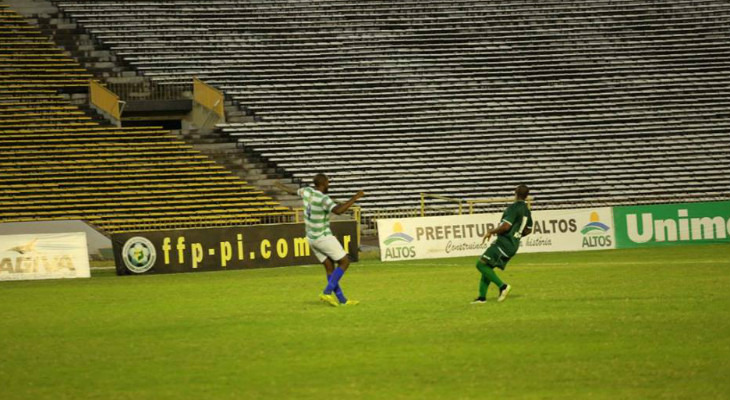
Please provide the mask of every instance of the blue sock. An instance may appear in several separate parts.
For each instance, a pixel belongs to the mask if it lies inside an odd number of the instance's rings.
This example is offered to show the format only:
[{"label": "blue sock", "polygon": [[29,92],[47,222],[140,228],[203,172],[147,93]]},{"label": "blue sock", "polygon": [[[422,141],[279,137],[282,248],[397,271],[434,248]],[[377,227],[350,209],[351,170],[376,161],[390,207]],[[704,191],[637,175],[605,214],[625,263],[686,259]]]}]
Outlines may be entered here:
[{"label": "blue sock", "polygon": [[[334,288],[334,292],[339,302],[343,304],[347,302],[347,299],[344,294],[340,286],[338,285]],[[327,276],[328,282],[331,275],[332,274],[328,275]]]},{"label": "blue sock", "polygon": [[344,273],[344,272],[340,267],[336,267],[338,268],[335,268],[329,279],[328,284],[325,288],[324,290],[324,294],[331,294],[335,287],[339,286],[339,281],[342,277]]},{"label": "blue sock", "polygon": [[341,304],[345,304],[347,302],[347,298],[345,296],[343,292],[339,286],[337,286],[336,288],[335,286],[334,292],[338,300]]}]

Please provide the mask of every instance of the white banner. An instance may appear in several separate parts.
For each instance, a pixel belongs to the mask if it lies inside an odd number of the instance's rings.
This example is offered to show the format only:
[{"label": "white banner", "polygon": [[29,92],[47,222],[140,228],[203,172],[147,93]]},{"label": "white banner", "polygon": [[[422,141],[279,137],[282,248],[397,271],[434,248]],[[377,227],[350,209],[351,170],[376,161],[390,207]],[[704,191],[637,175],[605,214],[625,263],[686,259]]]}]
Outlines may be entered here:
[{"label": "white banner", "polygon": [[[394,219],[382,219],[377,221],[381,259],[383,261],[471,256],[481,255],[490,243],[481,244],[485,232],[500,222],[501,213]],[[532,213],[534,223],[532,234],[521,239],[519,252],[581,251],[616,248],[611,208],[602,208],[537,211]]]},{"label": "white banner", "polygon": [[87,251],[86,235],[82,232],[74,233],[44,234],[0,235],[0,281],[9,280],[51,279],[68,278],[86,278],[90,277],[89,261]]}]

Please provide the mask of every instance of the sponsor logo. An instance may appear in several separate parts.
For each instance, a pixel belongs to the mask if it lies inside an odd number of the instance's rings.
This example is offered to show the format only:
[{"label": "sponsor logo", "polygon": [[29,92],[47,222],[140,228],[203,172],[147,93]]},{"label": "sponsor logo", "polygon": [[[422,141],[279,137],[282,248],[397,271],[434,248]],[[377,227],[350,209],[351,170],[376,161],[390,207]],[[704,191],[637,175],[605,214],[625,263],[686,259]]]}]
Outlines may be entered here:
[{"label": "sponsor logo", "polygon": [[609,226],[600,221],[600,215],[594,211],[590,215],[590,221],[580,231],[583,236],[582,247],[585,248],[608,247],[612,245],[611,235],[607,233],[610,229]]},{"label": "sponsor logo", "polygon": [[132,273],[144,273],[152,268],[156,260],[156,252],[154,246],[151,241],[143,237],[136,236],[129,239],[124,245],[121,254],[125,265]]},{"label": "sponsor logo", "polygon": [[600,234],[608,232],[610,229],[610,227],[600,221],[600,218],[597,212],[593,211],[590,216],[590,222],[581,229],[581,233],[584,235],[591,233],[596,233]]},{"label": "sponsor logo", "polygon": [[575,219],[559,219],[541,220],[537,219],[534,221],[533,232],[535,234],[552,234],[573,232],[577,232],[577,223]]},{"label": "sponsor logo", "polygon": [[[302,236],[304,232],[304,223],[294,224],[268,225],[153,231],[147,231],[143,233],[113,235],[115,258],[118,273],[160,273],[225,270],[301,265],[317,263],[308,239]],[[349,253],[352,261],[357,261],[357,223],[353,221],[337,221],[332,223],[332,229],[337,239]]]},{"label": "sponsor logo", "polygon": [[730,220],[722,216],[712,216],[690,217],[688,209],[678,209],[676,218],[659,219],[651,213],[642,213],[640,223],[637,214],[626,214],[626,220],[628,237],[633,243],[664,242],[710,240],[726,239],[730,234]]},{"label": "sponsor logo", "polygon": [[415,239],[413,237],[403,232],[403,226],[397,221],[393,226],[393,233],[384,239],[385,251],[384,260],[392,260],[408,258],[414,258],[416,255],[415,246],[408,245]]},{"label": "sponsor logo", "polygon": [[403,229],[401,223],[395,223],[393,229],[394,233],[387,237],[384,242],[386,245],[390,245],[394,243],[400,242],[409,243],[415,239],[413,237],[405,233],[403,233]]},{"label": "sponsor logo", "polygon": [[11,251],[16,252],[20,254],[24,254],[29,253],[35,251],[35,245],[37,241],[37,239],[35,239],[30,242],[24,245],[21,245],[13,247],[7,250],[7,251]]},{"label": "sponsor logo", "polygon": [[[11,247],[2,252],[3,257],[0,257],[0,274],[7,279],[28,279],[19,276],[24,275],[34,275],[51,277],[55,278],[74,277],[76,273],[76,269],[71,255],[52,251],[48,251],[48,246],[37,248],[37,238],[27,243]],[[15,277],[9,277],[9,275],[18,275]]]}]

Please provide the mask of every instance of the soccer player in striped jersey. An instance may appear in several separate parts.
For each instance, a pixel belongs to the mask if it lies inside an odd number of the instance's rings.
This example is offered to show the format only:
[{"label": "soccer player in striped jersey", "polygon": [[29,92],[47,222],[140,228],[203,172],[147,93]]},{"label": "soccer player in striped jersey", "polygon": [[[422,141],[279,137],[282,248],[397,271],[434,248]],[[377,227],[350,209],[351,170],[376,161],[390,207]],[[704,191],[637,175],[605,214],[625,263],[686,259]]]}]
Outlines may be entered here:
[{"label": "soccer player in striped jersey", "polygon": [[487,231],[483,239],[482,244],[493,235],[497,235],[497,239],[492,243],[477,262],[476,266],[482,275],[479,288],[479,296],[471,304],[478,304],[486,302],[487,289],[490,283],[494,283],[499,289],[498,303],[504,301],[511,290],[511,286],[502,282],[493,269],[497,268],[504,270],[510,259],[516,254],[519,247],[521,237],[528,235],[532,232],[533,221],[531,216],[531,212],[525,201],[529,193],[528,186],[520,185],[515,189],[516,201],[505,210],[498,226]]},{"label": "soccer player in striped jersey", "polygon": [[[345,212],[359,199],[365,195],[361,190],[345,203],[339,204],[335,203],[327,194],[329,186],[329,178],[323,174],[316,174],[313,180],[313,187],[302,187],[296,192],[279,183],[277,186],[288,193],[297,195],[302,198],[304,209],[304,215],[307,238],[311,249],[318,260],[324,265],[328,279],[328,284],[320,295],[321,300],[334,306],[343,305],[357,305],[357,301],[347,299],[339,286],[339,282],[349,266],[350,262],[347,253],[332,233],[330,226],[330,217],[332,213],[339,215]],[[337,267],[333,266],[336,261]]]}]

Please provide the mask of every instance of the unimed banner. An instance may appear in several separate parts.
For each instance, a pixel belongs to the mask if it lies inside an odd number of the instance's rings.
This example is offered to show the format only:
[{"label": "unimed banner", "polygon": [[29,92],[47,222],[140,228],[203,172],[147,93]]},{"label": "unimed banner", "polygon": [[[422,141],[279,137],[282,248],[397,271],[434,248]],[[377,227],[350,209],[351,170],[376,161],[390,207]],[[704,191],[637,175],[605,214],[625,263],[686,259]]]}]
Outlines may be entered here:
[{"label": "unimed banner", "polygon": [[40,234],[0,235],[0,281],[11,280],[51,279],[68,278],[90,278],[90,272],[86,236],[82,231],[74,233]]},{"label": "unimed banner", "polygon": [[[378,219],[378,233],[382,261],[469,256],[477,256],[483,253],[490,243],[481,244],[482,238],[488,229],[494,228],[501,220],[501,213],[394,219]],[[537,211],[532,213],[534,224],[532,234],[522,238],[519,252],[540,252],[594,250],[615,248],[615,240],[611,208],[591,208],[548,211]]]},{"label": "unimed banner", "polygon": [[[126,274],[214,271],[230,269],[243,269],[318,264],[305,236],[304,223],[286,224],[160,231],[149,231],[118,234],[112,236],[117,273],[121,275]],[[357,237],[357,225],[355,221],[339,221],[330,223],[332,230],[353,261],[357,261],[358,254]]]},{"label": "unimed banner", "polygon": [[614,215],[617,234],[617,247],[624,248],[686,244],[730,242],[730,202],[724,202],[711,202],[614,207]]}]

